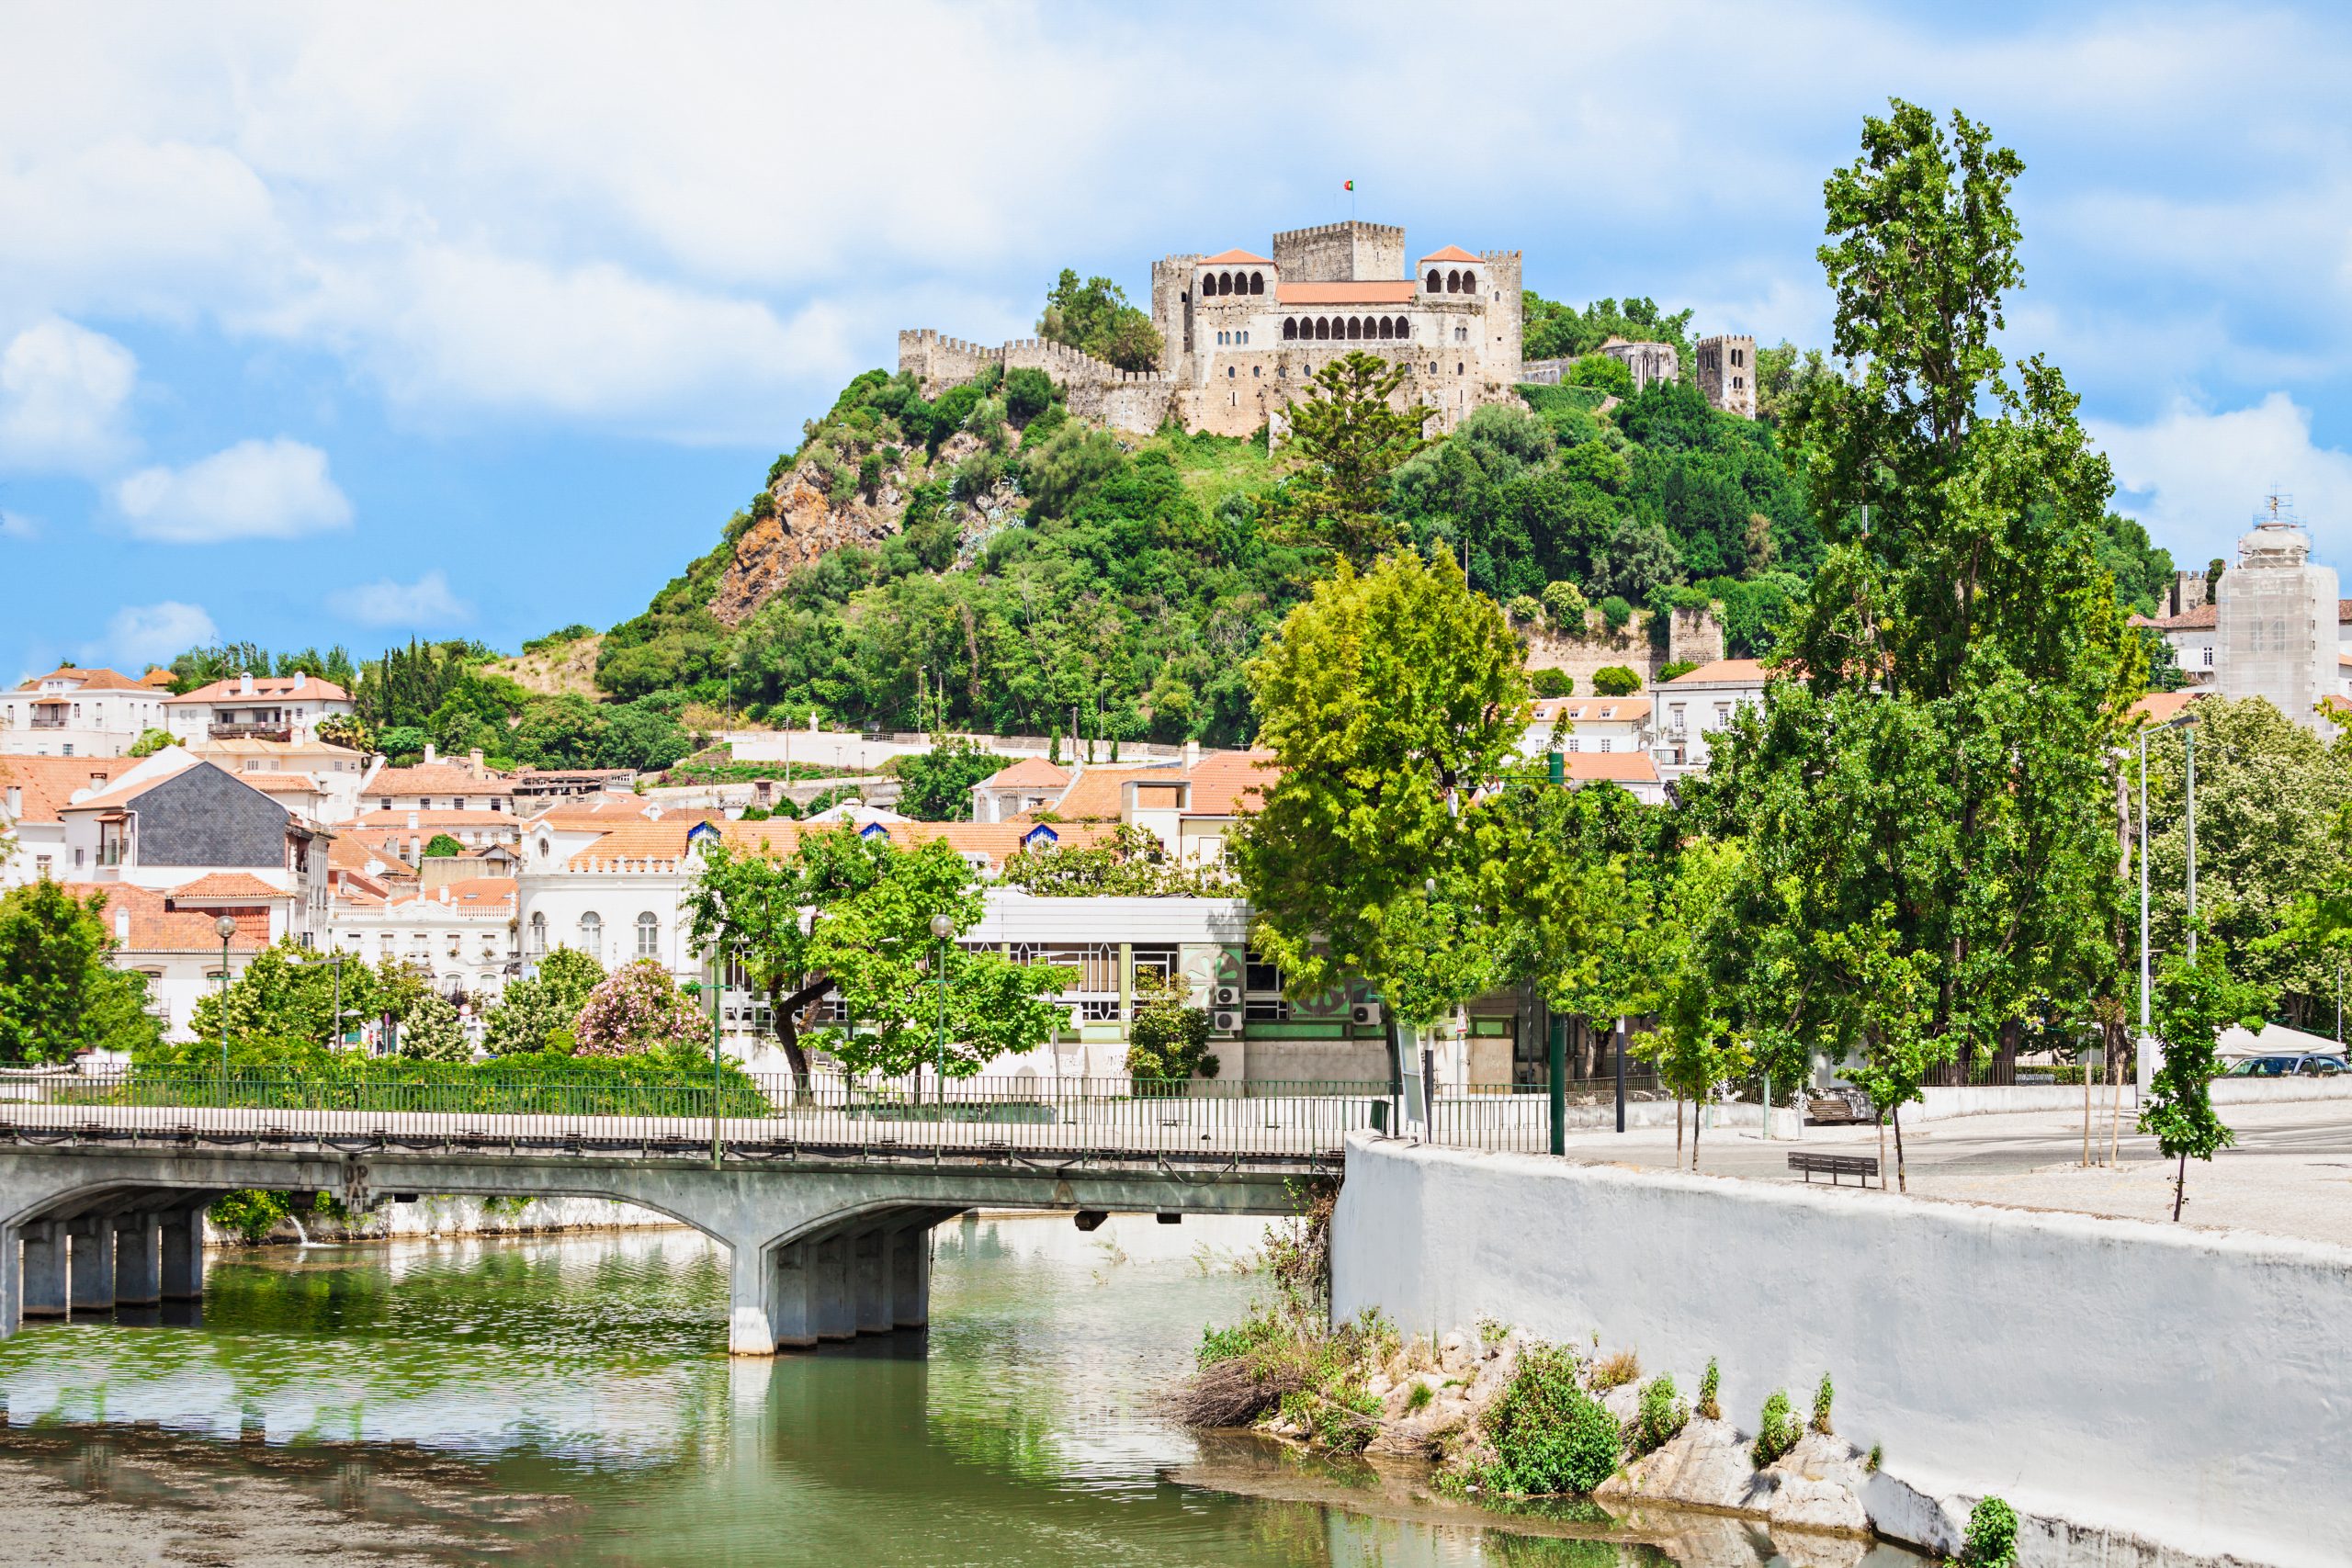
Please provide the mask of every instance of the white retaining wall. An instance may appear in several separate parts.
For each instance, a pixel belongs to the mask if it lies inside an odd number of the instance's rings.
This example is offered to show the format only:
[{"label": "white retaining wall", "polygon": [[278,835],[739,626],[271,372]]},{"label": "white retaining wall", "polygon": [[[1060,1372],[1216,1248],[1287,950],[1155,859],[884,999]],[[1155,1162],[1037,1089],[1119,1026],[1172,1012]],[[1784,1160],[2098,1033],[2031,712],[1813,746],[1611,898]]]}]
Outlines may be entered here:
[{"label": "white retaining wall", "polygon": [[[2018,1085],[1973,1088],[1926,1088],[1924,1105],[1905,1107],[1905,1120],[2033,1111],[2081,1111],[2084,1094],[2080,1085]],[[2211,1100],[2220,1106],[2315,1100],[2352,1100],[2352,1074],[2332,1077],[2220,1078],[2211,1084]],[[2136,1116],[2137,1098],[2132,1084],[2124,1084],[2122,1100],[2127,1118]],[[2104,1112],[2109,1105],[2110,1088],[2101,1083],[2094,1095],[2095,1111]]]},{"label": "white retaining wall", "polygon": [[2145,1537],[2181,1551],[2272,1564],[2342,1563],[2352,1548],[2352,1371],[2344,1348],[2352,1317],[2352,1248],[2133,1222],[1430,1147],[1396,1139],[1351,1138],[1331,1247],[1335,1314],[1378,1306],[1407,1332],[1439,1333],[1488,1317],[1581,1347],[1637,1349],[1646,1371],[1672,1370],[1687,1395],[1711,1356],[1720,1360],[1724,1414],[1748,1430],[1775,1387],[1804,1411],[1824,1371],[1835,1378],[1837,1429],[1862,1447],[1883,1444],[1887,1473],[1933,1496],[1999,1495],[2024,1510]]}]

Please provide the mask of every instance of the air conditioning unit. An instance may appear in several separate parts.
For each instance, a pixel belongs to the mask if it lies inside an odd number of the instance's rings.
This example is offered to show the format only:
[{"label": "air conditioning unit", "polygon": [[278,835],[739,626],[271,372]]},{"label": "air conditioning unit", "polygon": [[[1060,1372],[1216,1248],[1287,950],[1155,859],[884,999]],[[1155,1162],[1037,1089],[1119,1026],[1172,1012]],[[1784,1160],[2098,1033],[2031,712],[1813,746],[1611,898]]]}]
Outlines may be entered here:
[{"label": "air conditioning unit", "polygon": [[1242,1000],[1240,987],[1229,985],[1218,985],[1214,989],[1214,1005],[1219,1009],[1238,1008]]},{"label": "air conditioning unit", "polygon": [[1214,1032],[1223,1035],[1236,1035],[1242,1032],[1242,1016],[1239,1009],[1221,1009],[1211,1014]]},{"label": "air conditioning unit", "polygon": [[1351,1023],[1356,1026],[1378,1026],[1382,1021],[1383,1016],[1381,1004],[1376,1002],[1357,1002],[1351,1007]]}]

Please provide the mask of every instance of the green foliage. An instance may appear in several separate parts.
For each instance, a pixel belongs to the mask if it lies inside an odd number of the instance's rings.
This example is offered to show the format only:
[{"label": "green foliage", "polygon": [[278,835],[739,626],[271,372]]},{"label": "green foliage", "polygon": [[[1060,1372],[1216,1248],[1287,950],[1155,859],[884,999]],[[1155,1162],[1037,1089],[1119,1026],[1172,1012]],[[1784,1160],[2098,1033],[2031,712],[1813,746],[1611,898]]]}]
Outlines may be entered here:
[{"label": "green foliage", "polygon": [[915,819],[934,822],[971,820],[973,787],[1006,766],[1003,760],[967,739],[951,738],[937,741],[929,751],[902,757],[896,766],[902,791],[896,810]]},{"label": "green foliage", "polygon": [[2156,973],[2153,1019],[2164,1051],[2139,1118],[2139,1131],[2156,1136],[2161,1154],[2178,1162],[2174,1218],[2178,1220],[2185,1199],[2186,1159],[2208,1160],[2235,1140],[2212,1106],[2209,1084],[2222,1070],[2215,1052],[2218,1033],[2233,1025],[2258,1029],[2264,1021],[2267,999],[2261,988],[2233,977],[2222,943],[2208,938],[2193,964],[2183,954],[2168,955]]},{"label": "green foliage", "polygon": [[1661,1375],[1644,1385],[1630,1442],[1634,1454],[1644,1455],[1654,1451],[1680,1433],[1690,1417],[1690,1407],[1679,1398],[1677,1388],[1670,1375]]},{"label": "green foliage", "polygon": [[1220,865],[1171,860],[1159,838],[1146,829],[1122,824],[1094,842],[1045,845],[1021,851],[1005,860],[1001,881],[1039,897],[1235,897],[1240,892],[1230,874]]},{"label": "green foliage", "polygon": [[259,1245],[292,1213],[285,1192],[242,1189],[225,1194],[212,1202],[207,1213],[213,1224],[238,1235],[246,1245]]},{"label": "green foliage", "polygon": [[323,678],[348,690],[356,690],[359,676],[347,651],[338,645],[322,655],[315,647],[273,654],[258,645],[246,642],[192,649],[175,659],[170,665],[173,692],[183,694],[198,687],[245,673],[290,677],[299,671]]},{"label": "green foliage", "polygon": [[1553,626],[1574,635],[1580,634],[1584,627],[1589,606],[1584,595],[1577,583],[1566,581],[1555,581],[1546,584],[1540,596]]},{"label": "green foliage", "polygon": [[1531,678],[1533,694],[1539,698],[1554,698],[1569,696],[1574,694],[1575,684],[1574,679],[1567,671],[1555,668],[1544,668],[1532,671]]},{"label": "green foliage", "polygon": [[682,994],[668,968],[659,959],[644,958],[624,964],[594,986],[582,1004],[572,1026],[578,1052],[584,1056],[628,1056],[677,1049],[692,1049],[709,1039],[710,1028],[692,1000]]},{"label": "green foliage", "polygon": [[1007,373],[1003,389],[1007,418],[1016,425],[1025,427],[1048,408],[1064,397],[1064,391],[1043,370],[1032,367],[1019,367]]},{"label": "green foliage", "polygon": [[1612,593],[1604,598],[1600,605],[1604,624],[1611,633],[1622,631],[1632,617],[1633,606],[1623,596]]},{"label": "green foliage", "polygon": [[510,982],[485,1019],[484,1047],[494,1055],[532,1055],[552,1052],[568,1055],[578,1048],[574,1023],[590,993],[606,977],[602,964],[594,957],[569,948],[559,948],[537,959],[533,976]]},{"label": "green foliage", "polygon": [[1506,607],[1507,615],[1517,625],[1538,626],[1544,622],[1544,608],[1540,601],[1532,594],[1521,593],[1513,597]]},{"label": "green foliage", "polygon": [[1189,984],[1180,976],[1169,976],[1164,982],[1148,971],[1136,972],[1136,1003],[1129,1030],[1128,1071],[1136,1080],[1187,1081],[1196,1075],[1214,1079],[1219,1069],[1219,1060],[1206,1050],[1211,1037],[1211,1021],[1205,1010],[1191,1005]]},{"label": "green foliage", "polygon": [[320,721],[316,728],[317,738],[322,742],[366,754],[379,750],[378,739],[373,729],[364,721],[353,715],[333,715]]},{"label": "green foliage", "polygon": [[596,748],[598,765],[655,773],[668,768],[694,750],[694,742],[673,715],[642,700],[609,709]]},{"label": "green foliage", "polygon": [[1795,1418],[1785,1391],[1777,1390],[1766,1400],[1759,1416],[1758,1434],[1751,1447],[1751,1460],[1757,1469],[1763,1469],[1792,1450],[1803,1437],[1803,1427]]},{"label": "green foliage", "polygon": [[1576,1355],[1565,1347],[1537,1345],[1527,1348],[1509,1385],[1484,1417],[1483,1427],[1497,1457],[1477,1472],[1478,1484],[1494,1492],[1519,1496],[1586,1495],[1615,1472],[1622,1455],[1619,1423],[1583,1385]]},{"label": "green foliage", "polygon": [[114,969],[107,961],[116,945],[105,920],[106,897],[102,892],[81,897],[45,877],[0,896],[0,1064],[62,1062],[85,1050],[136,1052],[149,1048],[161,1037],[160,1026],[146,1011],[145,983],[141,976]]},{"label": "green foliage", "polygon": [[304,1064],[334,1048],[334,1010],[339,998],[346,1033],[358,1020],[390,1014],[401,1032],[430,994],[424,976],[402,961],[386,958],[372,966],[355,955],[301,947],[288,938],[243,960],[225,991],[210,991],[198,999],[191,1019],[192,1042],[157,1043],[144,1050],[140,1059],[160,1066],[176,1063],[198,1069],[218,1067],[225,1008],[231,1066]]},{"label": "green foliage", "polygon": [[562,647],[594,635],[594,628],[585,624],[575,623],[560,629],[525,641],[521,647],[521,651],[526,654],[541,652]]},{"label": "green foliage", "polygon": [[425,857],[447,858],[461,855],[464,852],[463,845],[455,838],[444,833],[436,833],[424,846],[422,852]]},{"label": "green foliage", "polygon": [[1120,288],[1106,277],[1096,276],[1080,283],[1073,270],[1064,269],[1050,294],[1036,328],[1040,336],[1079,349],[1130,372],[1157,368],[1163,344],[1148,313],[1129,304]]},{"label": "green foliage", "polygon": [[1774,345],[1758,345],[1754,378],[1758,420],[1777,429],[1781,426],[1815,383],[1833,374],[1823,353],[1819,349],[1798,350],[1785,339]]},{"label": "green foliage", "polygon": [[1522,355],[1529,359],[1579,357],[1592,353],[1612,335],[1634,342],[1658,342],[1675,344],[1684,363],[1689,363],[1692,349],[1687,334],[1692,310],[1662,315],[1652,299],[1630,296],[1622,302],[1609,298],[1591,303],[1581,312],[1567,304],[1547,300],[1532,290],[1522,290]]},{"label": "green foliage", "polygon": [[142,730],[125,753],[131,758],[142,759],[175,743],[168,730],[147,728]]},{"label": "green foliage", "polygon": [[412,726],[396,725],[384,728],[378,736],[379,748],[393,766],[407,766],[421,761],[424,748],[430,738],[423,728]]},{"label": "green foliage", "polygon": [[1634,395],[1635,389],[1631,369],[1623,361],[1608,355],[1591,353],[1580,356],[1570,366],[1566,379],[1568,385],[1597,388],[1606,394],[1628,400]]},{"label": "green foliage", "polygon": [[472,1052],[456,1006],[438,994],[429,993],[418,998],[408,1010],[397,1033],[400,1055],[423,1060],[445,1062],[464,1062],[471,1059]]},{"label": "green foliage", "polygon": [[1972,1507],[1959,1562],[1966,1568],[2017,1568],[2016,1542],[2020,1522],[2013,1507],[1996,1496],[1985,1496]]},{"label": "green foliage", "polygon": [[1619,664],[1598,668],[1593,674],[1593,683],[1596,694],[1605,696],[1623,696],[1637,692],[1641,686],[1641,677],[1630,668]]},{"label": "green foliage", "polygon": [[1719,1365],[1715,1359],[1711,1358],[1702,1381],[1698,1398],[1697,1414],[1703,1419],[1717,1420],[1722,1418],[1718,1401],[1720,1382]]},{"label": "green foliage", "polygon": [[1658,668],[1656,679],[1661,684],[1670,682],[1700,667],[1696,661],[1687,660],[1670,660]]},{"label": "green foliage", "polygon": [[1834,1391],[1830,1374],[1825,1372],[1817,1387],[1814,1401],[1810,1426],[1813,1432],[1827,1435],[1834,1431],[1831,1422]]},{"label": "green foliage", "polygon": [[1426,444],[1421,432],[1431,411],[1417,403],[1399,411],[1392,401],[1406,381],[1405,366],[1358,351],[1329,361],[1311,378],[1306,397],[1290,407],[1293,474],[1278,496],[1275,511],[1281,535],[1293,541],[1328,549],[1361,570],[1398,538],[1396,524],[1386,513],[1391,475]]}]

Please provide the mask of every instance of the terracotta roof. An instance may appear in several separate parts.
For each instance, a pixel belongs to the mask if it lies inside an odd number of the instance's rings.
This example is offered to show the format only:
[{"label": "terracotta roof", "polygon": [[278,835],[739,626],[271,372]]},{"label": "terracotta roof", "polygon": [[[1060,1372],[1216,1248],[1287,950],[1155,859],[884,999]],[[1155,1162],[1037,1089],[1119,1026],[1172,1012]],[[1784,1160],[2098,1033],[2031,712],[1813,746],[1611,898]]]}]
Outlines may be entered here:
[{"label": "terracotta roof", "polygon": [[1648,753],[1642,751],[1607,752],[1575,751],[1563,754],[1564,777],[1570,782],[1657,783],[1658,776],[1655,761]]},{"label": "terracotta roof", "polygon": [[453,882],[430,890],[405,891],[393,902],[437,904],[443,902],[443,893],[447,893],[447,902],[454,907],[475,905],[475,911],[492,904],[511,908],[516,896],[517,881],[510,877],[480,877]]},{"label": "terracotta roof", "polygon": [[232,772],[239,781],[266,793],[322,793],[322,785],[309,773],[277,771]]},{"label": "terracotta roof", "polygon": [[701,818],[673,815],[658,822],[650,820],[616,822],[592,843],[575,852],[567,863],[571,870],[586,870],[606,861],[647,859],[674,861],[685,855],[687,833]]},{"label": "terracotta roof", "polygon": [[2165,630],[2211,629],[2217,626],[2217,605],[2207,604],[2190,608],[2176,615],[2156,618],[2153,624]]},{"label": "terracotta roof", "polygon": [[175,677],[168,668],[158,667],[143,673],[137,683],[143,687],[168,691]]},{"label": "terracotta roof", "polygon": [[246,873],[214,873],[168,890],[175,900],[199,899],[291,899],[298,895],[273,886]]},{"label": "terracotta roof", "polygon": [[81,692],[119,690],[138,692],[151,689],[142,682],[107,668],[61,667],[45,674],[26,681],[17,690],[33,691],[42,683],[53,680],[71,680],[76,682],[76,690]]},{"label": "terracotta roof", "polygon": [[1276,265],[1269,258],[1258,255],[1239,248],[1232,248],[1215,255],[1206,257],[1198,265],[1253,265],[1271,266]]},{"label": "terracotta roof", "polygon": [[1051,808],[1056,817],[1066,821],[1116,820],[1121,817],[1125,784],[1136,781],[1180,782],[1186,776],[1182,769],[1162,764],[1148,766],[1086,766]]},{"label": "terracotta roof", "polygon": [[1564,712],[1572,723],[1597,722],[1638,722],[1650,717],[1654,703],[1647,696],[1539,698],[1532,705],[1534,721],[1551,723]]},{"label": "terracotta roof", "polygon": [[300,692],[295,689],[296,677],[254,676],[252,692],[243,691],[242,678],[233,676],[209,683],[183,694],[166,699],[171,704],[190,704],[242,700],[298,698],[302,700],[349,701],[349,694],[345,689],[316,675],[307,675]]},{"label": "terracotta roof", "polygon": [[1683,687],[1711,685],[1763,685],[1769,678],[1763,661],[1752,659],[1724,659],[1702,664],[1676,677],[1665,684],[1670,687]]},{"label": "terracotta roof", "polygon": [[1417,297],[1418,285],[1410,280],[1369,280],[1344,282],[1281,282],[1276,288],[1277,302],[1283,305],[1394,304],[1412,303]]},{"label": "terracotta roof", "polygon": [[514,787],[511,779],[495,773],[475,774],[464,766],[437,762],[407,767],[385,767],[368,782],[365,792],[371,796],[396,795],[512,795]]},{"label": "terracotta roof", "polygon": [[[107,901],[101,916],[110,940],[118,930],[117,913],[129,914],[128,940],[121,945],[124,952],[191,952],[219,953],[222,942],[214,925],[222,911],[168,908],[166,894],[130,884],[65,884],[65,890],[85,899],[94,892],[105,894]],[[228,942],[231,952],[254,952],[269,945],[267,912],[231,915],[237,928]]]},{"label": "terracotta roof", "polygon": [[29,823],[55,823],[61,820],[59,813],[74,791],[93,787],[93,778],[106,782],[139,764],[140,759],[0,756],[0,800],[5,800],[5,790],[13,787],[22,791],[22,811],[17,820]]},{"label": "terracotta roof", "polygon": [[1070,775],[1069,768],[1037,757],[1025,757],[983,780],[978,787],[986,789],[1028,787],[1061,787],[1069,782]]},{"label": "terracotta roof", "polygon": [[2144,720],[2153,725],[2161,725],[2173,721],[2190,703],[2212,694],[2205,691],[2190,689],[2166,693],[2149,694],[2132,703],[2126,711],[2129,716]]},{"label": "terracotta roof", "polygon": [[620,821],[644,818],[652,803],[636,795],[601,796],[592,804],[582,804],[575,801],[559,805],[528,819],[533,825],[546,825],[560,828],[604,829]]},{"label": "terracotta roof", "polygon": [[369,861],[379,862],[385,869],[374,874],[388,877],[413,877],[417,874],[395,856],[388,858],[379,844],[367,841],[348,834],[339,834],[331,840],[329,850],[329,865],[332,870],[345,870],[365,874]]},{"label": "terracotta roof", "polygon": [[495,826],[522,830],[523,823],[514,814],[500,811],[469,809],[462,811],[442,809],[413,811],[395,809],[365,811],[355,819],[357,826],[368,829],[407,829],[413,817],[418,829]]},{"label": "terracotta roof", "polygon": [[1483,258],[1456,245],[1450,245],[1424,255],[1421,261],[1483,263]]},{"label": "terracotta roof", "polygon": [[1278,775],[1272,752],[1261,750],[1225,750],[1207,754],[1189,772],[1192,786],[1187,815],[1196,817],[1222,817],[1237,815],[1253,809]]}]

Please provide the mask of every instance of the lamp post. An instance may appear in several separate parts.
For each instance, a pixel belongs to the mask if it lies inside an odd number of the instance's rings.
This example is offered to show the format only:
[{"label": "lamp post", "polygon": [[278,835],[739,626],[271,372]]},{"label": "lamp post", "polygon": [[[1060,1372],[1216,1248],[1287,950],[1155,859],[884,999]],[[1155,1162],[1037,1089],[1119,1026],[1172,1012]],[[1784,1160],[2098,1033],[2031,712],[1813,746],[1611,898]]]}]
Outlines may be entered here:
[{"label": "lamp post", "polygon": [[930,930],[937,942],[938,1001],[936,1043],[936,1069],[938,1076],[938,1095],[944,1119],[945,1077],[944,1060],[947,1001],[947,982],[946,963],[948,940],[955,932],[955,922],[945,912],[933,915],[930,922]]},{"label": "lamp post", "polygon": [[223,914],[216,919],[215,929],[221,941],[220,1041],[221,1076],[224,1090],[228,1075],[228,1031],[227,993],[229,987],[230,941],[238,929],[236,919]]}]

